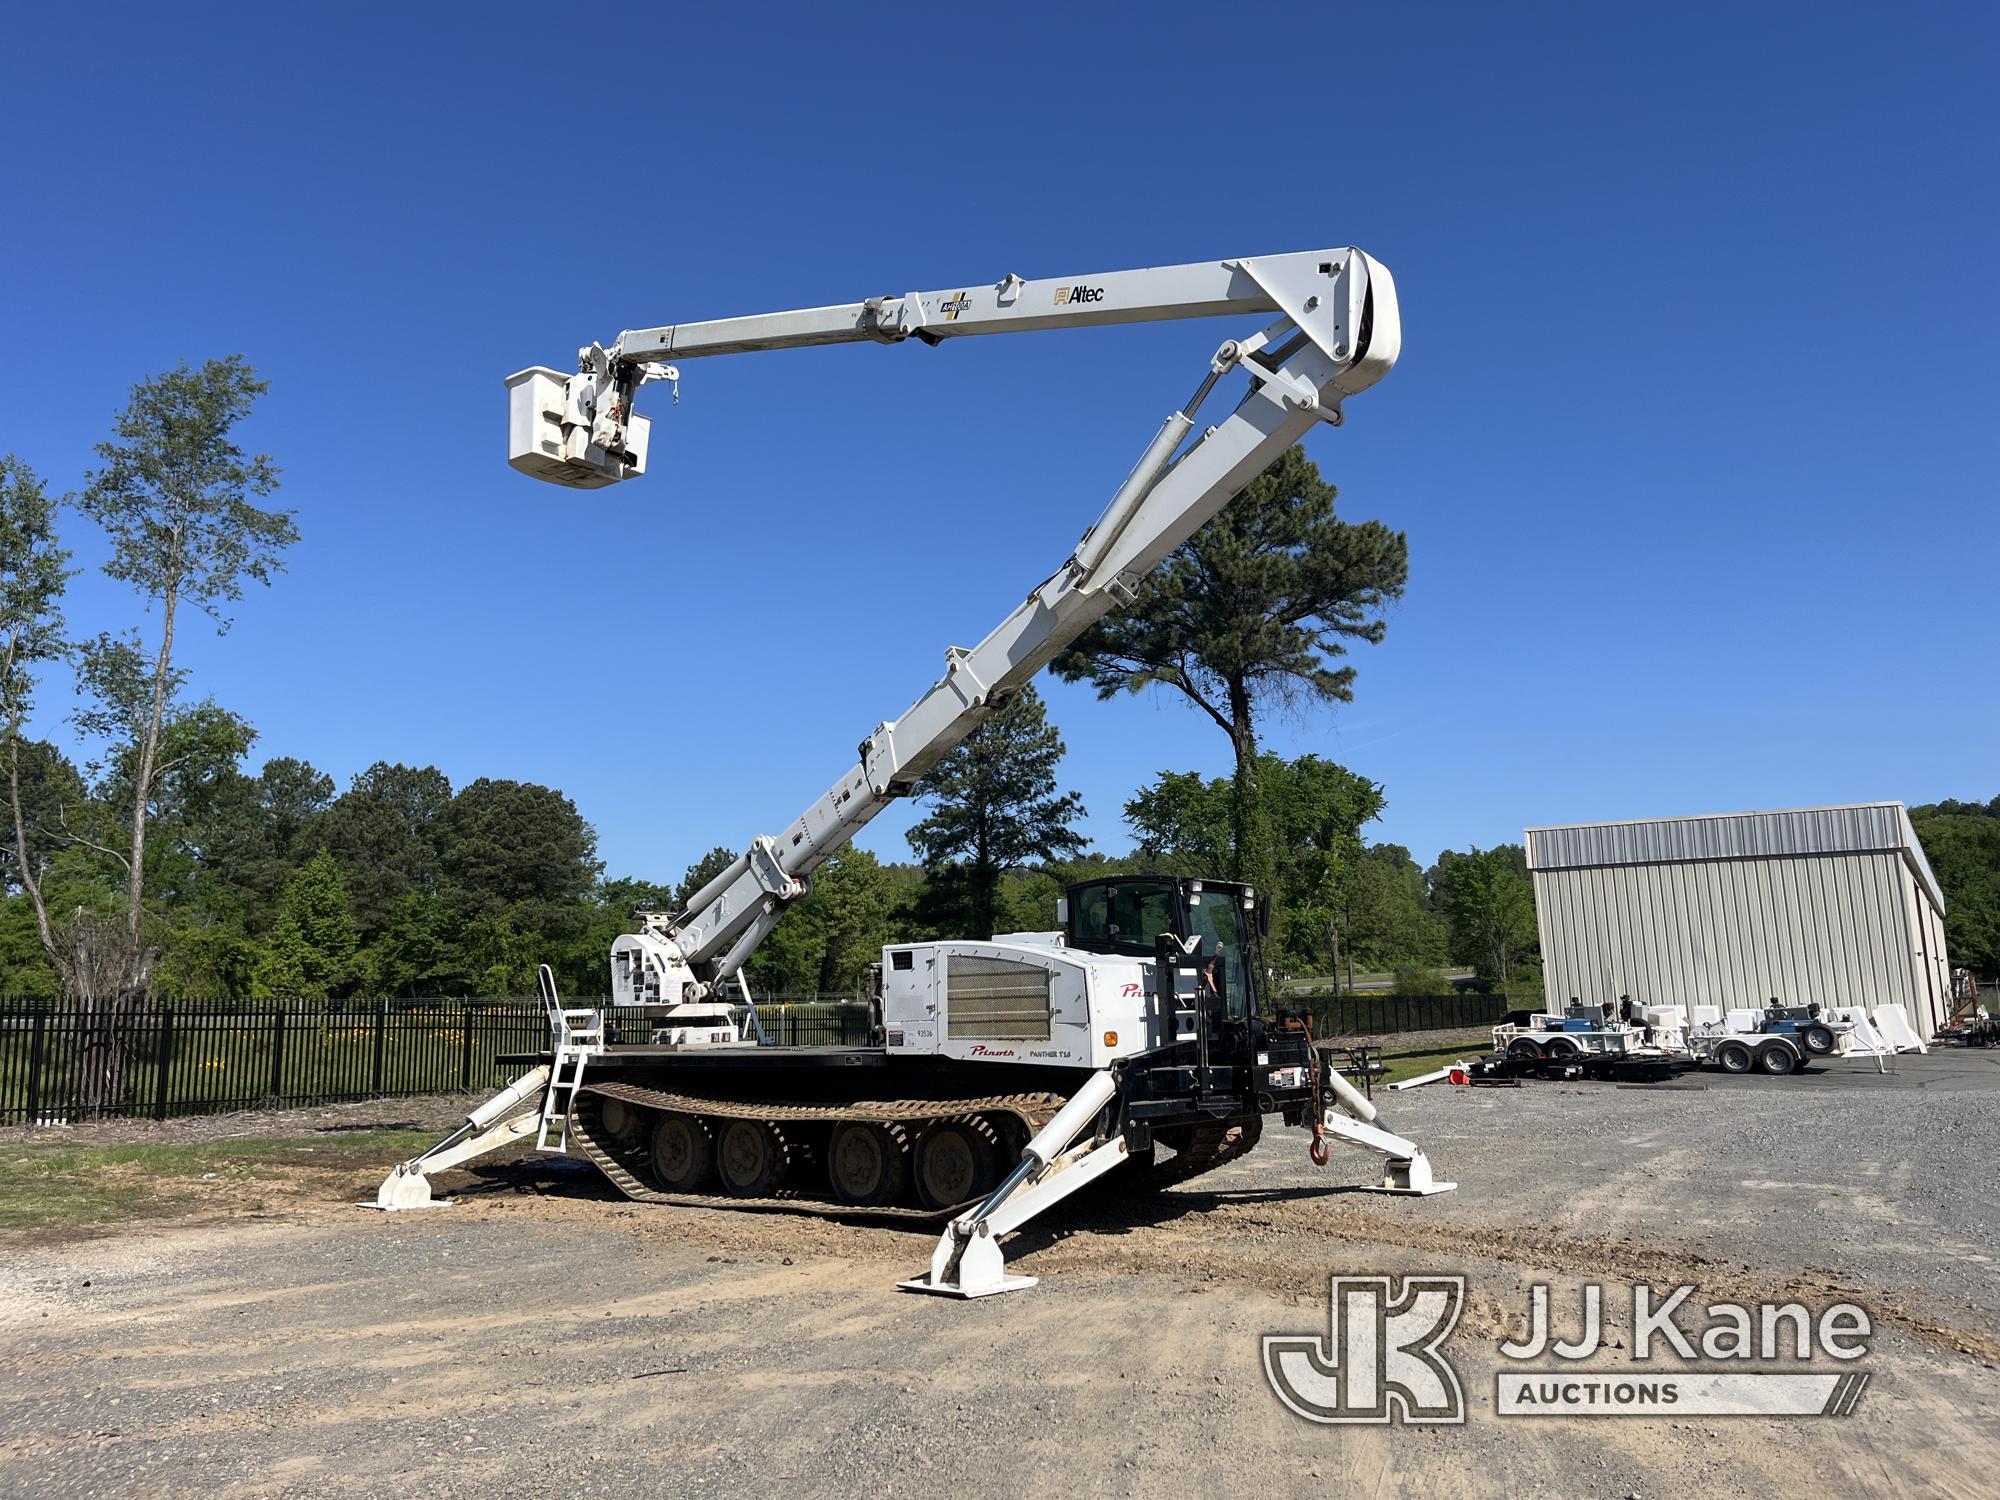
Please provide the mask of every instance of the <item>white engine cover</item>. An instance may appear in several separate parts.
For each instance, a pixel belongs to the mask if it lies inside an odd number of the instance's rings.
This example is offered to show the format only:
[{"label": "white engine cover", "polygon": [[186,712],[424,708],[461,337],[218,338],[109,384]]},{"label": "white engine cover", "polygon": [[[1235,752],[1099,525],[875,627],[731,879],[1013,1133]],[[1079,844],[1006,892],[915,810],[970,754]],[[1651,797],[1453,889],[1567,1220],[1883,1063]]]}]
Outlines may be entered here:
[{"label": "white engine cover", "polygon": [[883,950],[883,1020],[891,1055],[931,1055],[967,1060],[1103,1069],[1115,1060],[1160,1046],[1162,1027],[1154,999],[1151,961],[1064,948],[1038,934],[1009,936],[989,941],[950,941],[892,946]]}]

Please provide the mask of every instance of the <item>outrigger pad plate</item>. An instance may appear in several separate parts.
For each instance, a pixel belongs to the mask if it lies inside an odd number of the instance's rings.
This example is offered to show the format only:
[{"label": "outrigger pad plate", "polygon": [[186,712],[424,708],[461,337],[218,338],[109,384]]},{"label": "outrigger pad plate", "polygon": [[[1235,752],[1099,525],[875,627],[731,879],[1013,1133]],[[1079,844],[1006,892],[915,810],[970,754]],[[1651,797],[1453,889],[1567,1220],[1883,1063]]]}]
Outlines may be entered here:
[{"label": "outrigger pad plate", "polygon": [[949,1281],[933,1284],[928,1272],[917,1277],[897,1282],[898,1289],[965,1299],[969,1299],[1031,1288],[1039,1282],[1035,1276],[1005,1275],[994,1283],[969,1290]]}]

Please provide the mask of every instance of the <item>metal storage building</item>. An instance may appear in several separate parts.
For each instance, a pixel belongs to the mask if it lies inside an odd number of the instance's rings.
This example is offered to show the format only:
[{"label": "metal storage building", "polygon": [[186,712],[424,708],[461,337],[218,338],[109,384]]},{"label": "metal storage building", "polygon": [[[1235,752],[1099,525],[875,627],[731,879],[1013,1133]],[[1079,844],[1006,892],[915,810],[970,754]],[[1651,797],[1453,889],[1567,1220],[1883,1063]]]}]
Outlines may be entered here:
[{"label": "metal storage building", "polygon": [[1943,896],[1902,803],[1884,803],[1526,829],[1525,847],[1535,891],[1547,994],[1550,1002],[1614,1000],[1625,995],[1640,1003],[1752,1008],[1766,1004],[1903,1005],[1914,1029],[1927,1040],[1948,1015],[1949,971],[1943,936]]}]

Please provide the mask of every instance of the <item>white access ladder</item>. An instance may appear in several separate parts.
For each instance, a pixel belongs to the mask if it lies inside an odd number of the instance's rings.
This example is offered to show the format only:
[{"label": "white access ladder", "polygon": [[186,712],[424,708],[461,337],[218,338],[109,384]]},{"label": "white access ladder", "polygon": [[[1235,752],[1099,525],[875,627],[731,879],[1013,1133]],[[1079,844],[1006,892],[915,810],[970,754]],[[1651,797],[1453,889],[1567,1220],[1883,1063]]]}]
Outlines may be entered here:
[{"label": "white access ladder", "polygon": [[538,968],[538,985],[549,1019],[554,1047],[553,1062],[542,1103],[537,1136],[537,1150],[565,1154],[575,1094],[580,1090],[589,1058],[603,1051],[606,1019],[603,1010],[567,1008],[561,1003],[549,965]]}]

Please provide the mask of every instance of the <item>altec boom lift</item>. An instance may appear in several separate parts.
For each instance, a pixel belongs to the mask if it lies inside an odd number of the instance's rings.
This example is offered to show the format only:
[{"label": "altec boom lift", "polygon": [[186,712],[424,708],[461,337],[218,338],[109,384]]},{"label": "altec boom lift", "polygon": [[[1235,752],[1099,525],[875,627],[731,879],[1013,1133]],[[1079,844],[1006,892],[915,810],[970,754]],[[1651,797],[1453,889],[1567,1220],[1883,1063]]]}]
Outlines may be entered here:
[{"label": "altec boom lift", "polygon": [[[930,1269],[904,1286],[971,1297],[1032,1284],[1005,1272],[999,1237],[1121,1164],[1134,1187],[1177,1183],[1250,1149],[1269,1113],[1310,1129],[1316,1162],[1331,1135],[1384,1156],[1383,1192],[1441,1193],[1422,1151],[1378,1122],[1374,1109],[1313,1044],[1304,1022],[1264,1004],[1260,943],[1268,928],[1269,901],[1244,885],[1166,877],[1119,877],[1070,887],[1059,931],[890,946],[882,954],[880,1044],[863,1047],[686,1046],[672,1023],[742,992],[741,967],[824,862],[1154,569],[1286,449],[1391,370],[1400,350],[1399,310],[1390,273],[1360,250],[1346,248],[890,296],[828,307],[634,330],[582,350],[576,374],[535,367],[509,377],[510,464],[535,478],[591,489],[644,473],[651,425],[633,410],[637,391],[694,358],[841,343],[938,343],[971,336],[1230,315],[1267,317],[1261,330],[1219,345],[1188,402],[1167,417],[1099,518],[1061,565],[973,649],[949,648],[944,675],[898,719],[880,724],[861,741],[856,763],[777,837],[761,837],[675,914],[651,914],[610,955],[613,1004],[657,1008],[654,1044],[607,1043],[601,1014],[564,1009],[544,974],[553,1044],[534,1066],[437,1147],[392,1172],[375,1206],[406,1208],[431,1202],[427,1174],[532,1135],[543,1149],[585,1154],[632,1198],[945,1221]],[[1226,417],[1197,430],[1196,416],[1224,381],[1240,374],[1247,384]]]}]

